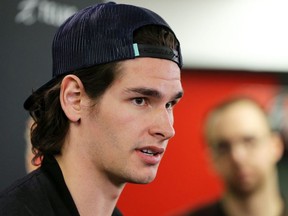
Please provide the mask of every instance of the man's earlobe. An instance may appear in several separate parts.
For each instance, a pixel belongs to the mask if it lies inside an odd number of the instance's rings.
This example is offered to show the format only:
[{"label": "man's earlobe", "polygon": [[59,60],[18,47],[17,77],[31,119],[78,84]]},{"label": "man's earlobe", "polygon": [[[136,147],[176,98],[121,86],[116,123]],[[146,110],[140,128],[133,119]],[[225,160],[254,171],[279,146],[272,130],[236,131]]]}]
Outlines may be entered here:
[{"label": "man's earlobe", "polygon": [[60,94],[60,98],[61,106],[65,114],[69,120],[76,123],[77,122],[81,119],[81,98],[83,95],[84,88],[82,83],[80,79],[76,76],[74,75],[68,75],[63,78],[61,85]]}]

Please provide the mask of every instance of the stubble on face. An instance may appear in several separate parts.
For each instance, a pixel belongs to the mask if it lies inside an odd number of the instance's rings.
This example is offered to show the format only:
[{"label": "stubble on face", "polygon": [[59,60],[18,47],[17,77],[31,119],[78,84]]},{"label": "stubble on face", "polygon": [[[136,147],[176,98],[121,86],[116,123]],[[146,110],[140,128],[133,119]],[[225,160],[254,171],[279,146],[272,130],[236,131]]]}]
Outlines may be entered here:
[{"label": "stubble on face", "polygon": [[257,191],[261,191],[264,186],[264,178],[257,178],[259,179],[254,179],[255,181],[247,183],[239,183],[238,181],[232,180],[226,182],[227,190],[230,193],[235,197],[237,197],[241,199],[246,199],[253,195],[257,193]]},{"label": "stubble on face", "polygon": [[132,89],[144,88],[151,89],[158,89],[164,96],[165,102],[157,98],[165,110],[165,104],[171,101],[166,100],[173,95],[175,95],[175,91],[182,91],[180,80],[180,72],[178,66],[174,63],[167,60],[151,59],[140,58],[136,60],[128,60],[126,64],[121,66],[121,77],[115,81],[112,85],[105,93],[97,105],[97,111],[93,112],[89,127],[89,137],[94,141],[90,141],[91,155],[97,167],[109,180],[115,184],[121,185],[127,182],[141,184],[147,184],[155,179],[159,164],[147,165],[139,155],[139,149],[137,154],[137,149],[146,147],[159,145],[159,148],[166,148],[168,140],[164,142],[160,142],[149,133],[152,122],[150,116],[152,104],[148,106],[140,106],[133,101],[133,98],[148,98],[140,92],[126,96],[127,88]]}]

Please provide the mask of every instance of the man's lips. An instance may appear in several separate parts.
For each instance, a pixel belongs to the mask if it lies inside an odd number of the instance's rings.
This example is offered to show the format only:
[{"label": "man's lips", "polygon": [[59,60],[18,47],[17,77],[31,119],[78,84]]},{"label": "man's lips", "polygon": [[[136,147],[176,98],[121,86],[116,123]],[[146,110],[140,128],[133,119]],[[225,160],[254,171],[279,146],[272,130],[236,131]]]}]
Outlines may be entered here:
[{"label": "man's lips", "polygon": [[137,149],[136,150],[141,159],[147,164],[152,165],[158,164],[160,162],[162,154],[165,152],[164,148],[159,148],[155,146],[148,146],[144,147]]},{"label": "man's lips", "polygon": [[147,146],[149,147],[144,147],[139,149],[137,149],[145,154],[149,155],[154,156],[158,154],[162,154],[164,152],[164,148],[159,148],[155,146]]},{"label": "man's lips", "polygon": [[236,171],[234,177],[237,182],[245,182],[249,181],[249,178],[250,180],[252,176],[251,172],[241,170],[240,172],[239,169],[237,173]]}]

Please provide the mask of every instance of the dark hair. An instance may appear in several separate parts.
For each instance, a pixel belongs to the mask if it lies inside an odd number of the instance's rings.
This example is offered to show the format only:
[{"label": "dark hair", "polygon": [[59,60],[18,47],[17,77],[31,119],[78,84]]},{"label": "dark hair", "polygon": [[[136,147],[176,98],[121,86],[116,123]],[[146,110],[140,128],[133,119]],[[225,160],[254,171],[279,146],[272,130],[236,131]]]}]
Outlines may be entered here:
[{"label": "dark hair", "polygon": [[[60,88],[62,80],[65,75],[58,77],[51,88],[41,92],[33,92],[32,97],[33,104],[29,109],[30,115],[34,118],[34,123],[31,128],[31,137],[32,149],[35,156],[32,161],[36,165],[37,158],[41,158],[46,155],[56,155],[61,153],[61,149],[69,127],[69,121],[61,107],[60,100],[59,101]],[[106,90],[121,73],[121,61],[94,66],[70,73],[76,75],[82,82],[88,96],[96,102],[103,95]],[[168,47],[174,49],[179,46],[178,42],[174,34],[165,27],[153,25],[149,25],[140,28],[134,32],[134,42],[155,45],[167,46]]]}]

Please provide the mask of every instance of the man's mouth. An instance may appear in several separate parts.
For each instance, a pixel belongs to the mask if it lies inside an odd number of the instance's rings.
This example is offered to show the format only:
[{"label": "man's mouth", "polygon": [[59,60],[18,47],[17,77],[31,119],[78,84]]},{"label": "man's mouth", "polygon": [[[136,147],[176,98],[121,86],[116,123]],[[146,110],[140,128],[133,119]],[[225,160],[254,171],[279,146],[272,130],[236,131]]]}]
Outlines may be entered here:
[{"label": "man's mouth", "polygon": [[144,147],[140,149],[138,149],[139,155],[142,159],[143,160],[144,160],[146,164],[154,165],[159,163],[161,159],[161,157],[164,152],[164,148],[159,148],[154,146],[150,146],[148,147]]},{"label": "man's mouth", "polygon": [[147,155],[154,156],[161,153],[158,152],[155,152],[151,150],[147,149],[143,149],[139,151],[141,151],[141,152]]},{"label": "man's mouth", "polygon": [[144,147],[140,149],[139,150],[143,153],[147,155],[154,156],[159,155],[157,154],[161,154],[165,151],[164,150],[163,148],[159,148],[154,146],[150,146],[148,147]]}]

